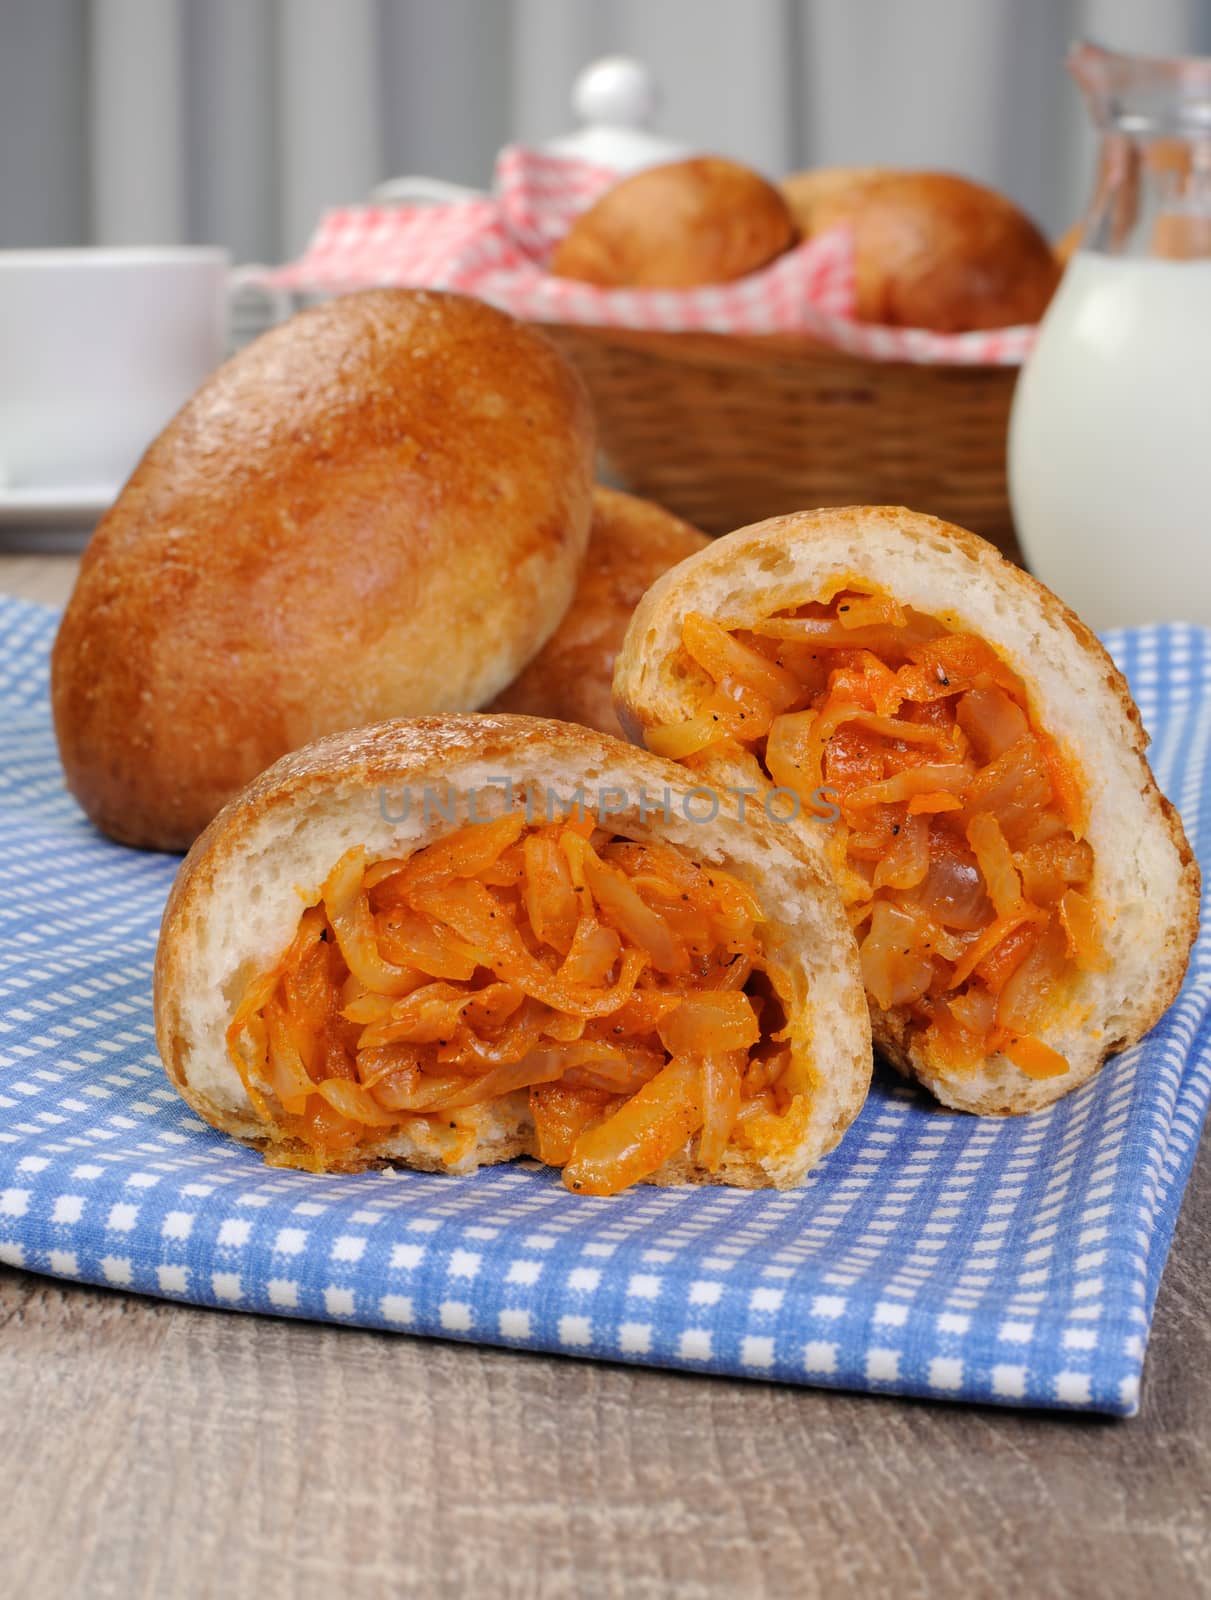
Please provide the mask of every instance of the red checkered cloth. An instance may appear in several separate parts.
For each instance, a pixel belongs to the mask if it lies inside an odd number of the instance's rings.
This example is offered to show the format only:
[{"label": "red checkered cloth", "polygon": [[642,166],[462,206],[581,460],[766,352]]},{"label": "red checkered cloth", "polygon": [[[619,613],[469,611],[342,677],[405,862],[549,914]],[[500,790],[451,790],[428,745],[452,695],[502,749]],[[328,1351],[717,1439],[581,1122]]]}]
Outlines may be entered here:
[{"label": "red checkered cloth", "polygon": [[444,204],[348,207],[326,212],[300,260],[263,276],[265,284],[307,295],[341,293],[377,286],[431,287],[471,293],[527,320],[615,327],[649,331],[808,335],[828,345],[875,360],[968,365],[1016,365],[1028,352],[1036,330],[1026,326],[959,335],[873,326],[852,320],[855,297],[853,248],[849,230],[838,229],[801,244],[755,274],[730,284],[682,290],[601,288],[549,275],[544,269],[554,247],[576,218],[618,179],[609,169],[512,145],[500,152],[492,196]]}]

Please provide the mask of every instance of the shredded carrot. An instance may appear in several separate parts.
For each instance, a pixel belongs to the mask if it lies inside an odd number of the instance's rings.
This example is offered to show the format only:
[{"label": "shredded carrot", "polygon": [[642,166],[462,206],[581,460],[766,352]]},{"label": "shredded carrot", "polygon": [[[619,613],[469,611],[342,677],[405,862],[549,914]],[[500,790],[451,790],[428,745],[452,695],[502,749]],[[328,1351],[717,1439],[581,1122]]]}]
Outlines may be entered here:
[{"label": "shredded carrot", "polygon": [[[675,1152],[697,1140],[699,1161],[716,1171],[742,1118],[750,1060],[763,1063],[750,1091],[776,1100],[787,1052],[767,1049],[784,1020],[761,942],[762,913],[750,889],[726,872],[700,865],[675,846],[616,838],[583,816],[532,827],[512,812],[494,822],[465,828],[413,854],[371,862],[359,846],[336,862],[280,961],[248,981],[227,1033],[228,1048],[258,1115],[301,1148],[309,1166],[343,1165],[420,1120],[451,1134],[446,1159],[458,1159],[475,1140],[475,1109],[517,1094],[528,1096],[537,1154],[583,1193],[608,1194],[651,1174]],[[729,644],[704,631],[704,650],[732,661]]]},{"label": "shredded carrot", "polygon": [[[1039,1070],[1045,1048],[1015,1028],[1012,1052],[996,1020],[997,1000],[1008,984],[1014,1015],[1025,1013],[1024,984],[1034,985],[1058,1004],[1075,972],[1100,970],[1106,959],[1100,936],[1093,855],[1083,837],[1086,807],[1077,767],[1035,717],[1022,677],[982,639],[955,626],[956,618],[930,618],[851,575],[830,579],[816,602],[742,625],[691,614],[684,619],[684,650],[714,686],[693,721],[649,729],[650,747],[680,758],[733,740],[751,746],[772,782],[798,794],[805,814],[825,785],[841,810],[828,849],[860,948],[868,989],[886,1009],[901,1010],[952,1065],[970,1065],[1001,1048],[1026,1072]],[[745,722],[725,710],[743,699]]]},{"label": "shredded carrot", "polygon": [[1060,899],[1059,915],[1067,937],[1068,952],[1080,970],[1093,972],[1106,970],[1108,959],[1097,923],[1095,908],[1089,898],[1074,889],[1068,889]]},{"label": "shredded carrot", "polygon": [[1037,1037],[1011,1035],[1002,1046],[1003,1051],[1025,1074],[1034,1079],[1043,1079],[1064,1074],[1068,1071],[1068,1061],[1063,1055]]},{"label": "shredded carrot", "polygon": [[1055,741],[1047,734],[1035,729],[1035,736],[1045,760],[1058,806],[1074,837],[1079,840],[1083,837],[1085,825],[1085,811],[1084,802],[1071,765],[1063,758]]},{"label": "shredded carrot", "polygon": [[910,816],[962,810],[962,800],[955,794],[940,792],[916,794],[908,800],[907,813]]}]

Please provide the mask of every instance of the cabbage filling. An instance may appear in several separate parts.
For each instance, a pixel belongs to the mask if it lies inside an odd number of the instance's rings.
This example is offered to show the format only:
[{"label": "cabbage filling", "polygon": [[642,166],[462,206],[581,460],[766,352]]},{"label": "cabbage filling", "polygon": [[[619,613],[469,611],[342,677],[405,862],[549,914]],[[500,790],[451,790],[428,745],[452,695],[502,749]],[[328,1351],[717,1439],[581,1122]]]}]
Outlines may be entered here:
[{"label": "cabbage filling", "polygon": [[819,600],[742,627],[691,613],[684,618],[681,646],[710,682],[709,695],[692,721],[648,729],[647,744],[656,753],[691,762],[742,747],[757,758],[771,783],[792,792],[827,827],[830,858],[859,945],[866,989],[882,1012],[896,1013],[940,1068],[963,1072],[999,1051],[1034,1079],[1063,1074],[1069,1062],[1039,1036],[1080,973],[1105,967],[1091,890],[1095,857],[1083,833],[1083,802],[1074,772],[1032,713],[1025,686],[987,643],[849,578]]},{"label": "cabbage filling", "polygon": [[535,827],[515,812],[453,833],[404,859],[369,860],[361,847],[338,860],[279,963],[249,981],[228,1032],[227,1046],[254,1107],[291,1151],[269,1156],[327,1170],[359,1166],[393,1135],[407,1129],[451,1166],[474,1152],[489,1108],[504,1100],[534,1124],[528,1147],[578,1193],[610,1195],[651,1174],[692,1141],[695,1158],[715,1173],[730,1146],[768,1152],[792,1137],[806,1114],[806,1072],[793,1064],[778,970],[763,948],[761,909],[744,883],[665,842],[638,843],[604,830],[586,813]]}]

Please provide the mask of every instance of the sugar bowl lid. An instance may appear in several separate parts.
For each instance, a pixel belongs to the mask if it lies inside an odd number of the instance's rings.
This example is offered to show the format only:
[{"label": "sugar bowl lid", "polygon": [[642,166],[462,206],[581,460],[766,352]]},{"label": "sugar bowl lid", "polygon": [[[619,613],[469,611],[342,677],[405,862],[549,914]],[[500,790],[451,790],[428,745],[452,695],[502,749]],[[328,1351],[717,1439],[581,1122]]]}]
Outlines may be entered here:
[{"label": "sugar bowl lid", "polygon": [[684,158],[692,153],[688,146],[651,133],[650,124],[659,106],[659,88],[651,71],[644,63],[622,54],[603,57],[583,69],[573,84],[572,107],[582,126],[575,132],[549,141],[545,148],[561,156],[574,157],[624,173]]}]

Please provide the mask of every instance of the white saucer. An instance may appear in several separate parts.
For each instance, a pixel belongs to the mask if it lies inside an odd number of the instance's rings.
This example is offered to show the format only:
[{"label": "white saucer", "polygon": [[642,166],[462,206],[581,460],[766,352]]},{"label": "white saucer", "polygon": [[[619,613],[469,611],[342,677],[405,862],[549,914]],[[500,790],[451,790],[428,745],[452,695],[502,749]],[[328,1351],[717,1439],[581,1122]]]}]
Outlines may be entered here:
[{"label": "white saucer", "polygon": [[37,486],[9,487],[0,485],[0,526],[90,526],[111,507],[119,492],[120,485],[89,485],[67,486]]}]

